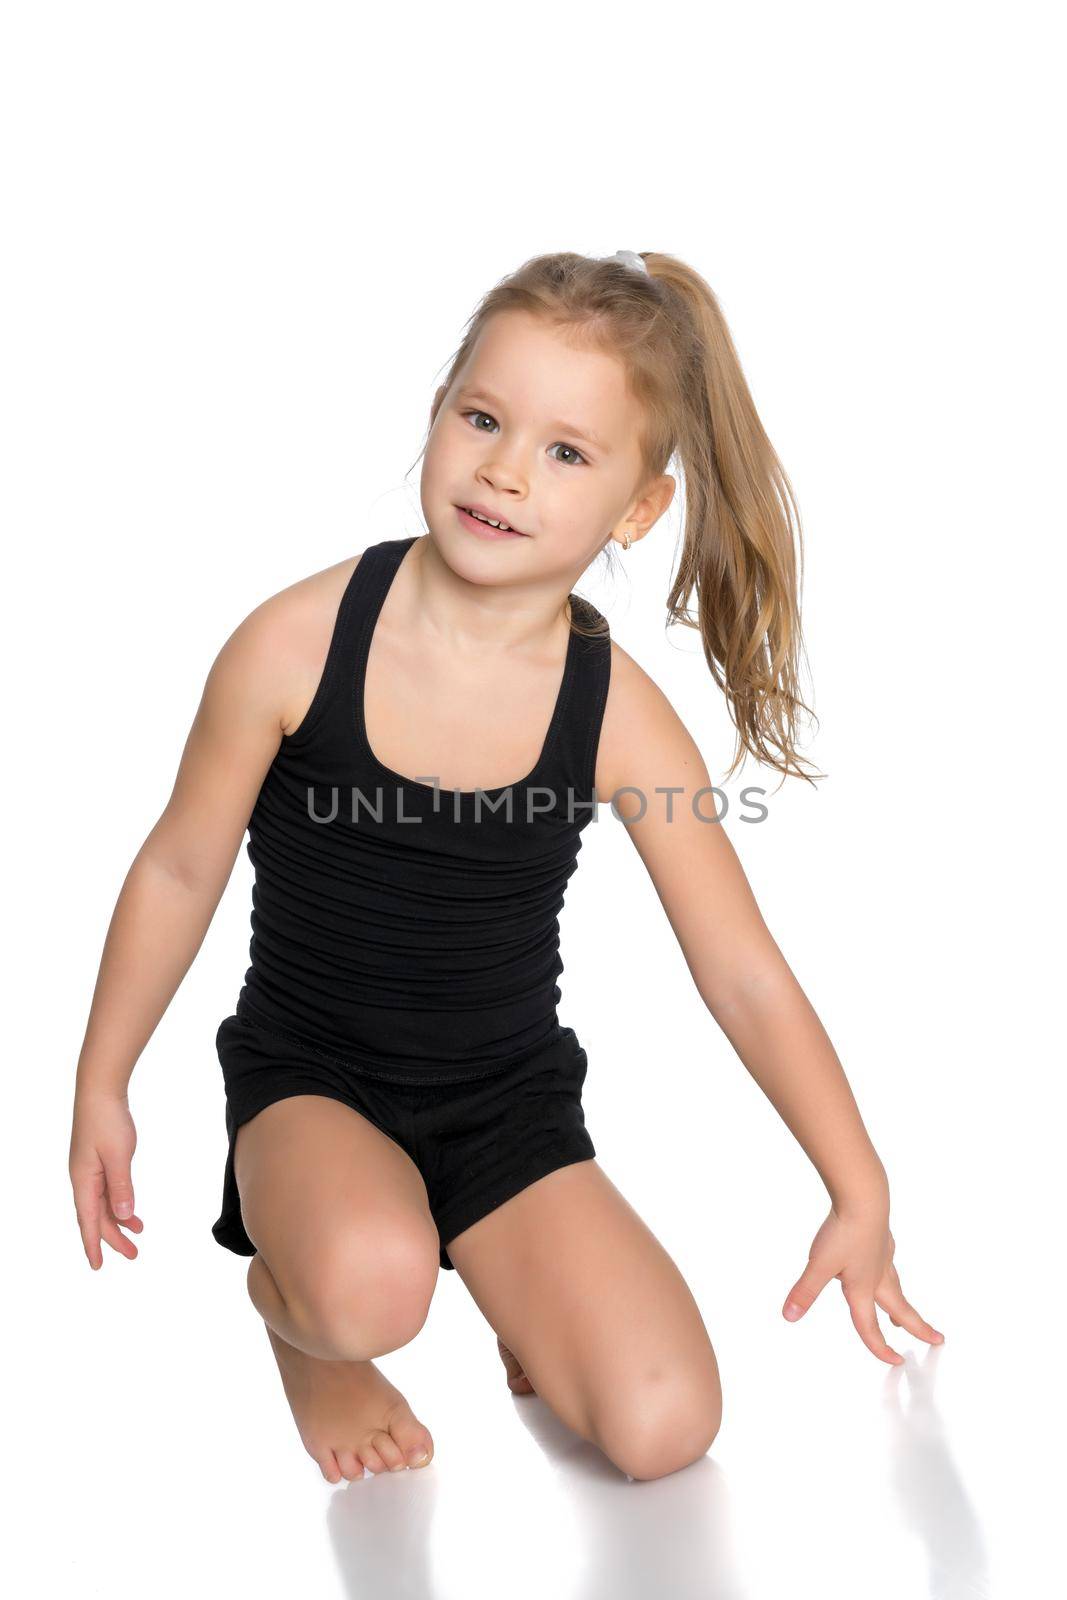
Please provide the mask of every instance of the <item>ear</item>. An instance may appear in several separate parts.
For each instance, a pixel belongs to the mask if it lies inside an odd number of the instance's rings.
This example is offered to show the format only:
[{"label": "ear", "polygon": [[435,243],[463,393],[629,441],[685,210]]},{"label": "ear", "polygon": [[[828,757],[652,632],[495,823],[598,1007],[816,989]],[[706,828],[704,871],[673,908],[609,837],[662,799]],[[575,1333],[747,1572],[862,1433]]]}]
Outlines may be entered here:
[{"label": "ear", "polygon": [[657,504],[655,515],[656,521],[666,512],[673,500],[676,488],[676,480],[671,476],[665,473],[659,481]]},{"label": "ear", "polygon": [[676,480],[666,473],[652,482],[635,502],[626,520],[627,524],[634,527],[636,540],[644,537],[670,506],[676,489]]}]

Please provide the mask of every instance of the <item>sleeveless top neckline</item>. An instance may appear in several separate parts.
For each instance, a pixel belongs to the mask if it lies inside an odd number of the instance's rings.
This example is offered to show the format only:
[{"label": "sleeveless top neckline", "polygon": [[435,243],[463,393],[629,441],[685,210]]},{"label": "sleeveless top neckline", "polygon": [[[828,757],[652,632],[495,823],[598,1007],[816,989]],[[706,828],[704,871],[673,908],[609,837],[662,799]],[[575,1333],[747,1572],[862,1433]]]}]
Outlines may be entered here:
[{"label": "sleeveless top neckline", "polygon": [[[435,793],[434,786],[399,773],[381,762],[370,744],[366,728],[365,699],[367,669],[375,628],[400,565],[419,536],[412,536],[399,542],[400,548],[395,559],[382,562],[382,573],[375,572],[376,590],[368,605],[358,656],[354,688],[355,710],[354,725],[363,754],[382,775],[395,783],[428,793]],[[478,787],[471,790],[448,789],[447,793],[462,800],[472,799],[478,794],[488,797],[501,796],[509,790],[528,789],[542,775],[549,760],[559,727],[565,716],[569,694],[577,663],[579,635],[571,628],[560,683],[548,728],[534,766],[524,777],[490,788]],[[365,552],[357,565],[357,573],[367,559],[385,552],[385,545],[375,545]]]}]

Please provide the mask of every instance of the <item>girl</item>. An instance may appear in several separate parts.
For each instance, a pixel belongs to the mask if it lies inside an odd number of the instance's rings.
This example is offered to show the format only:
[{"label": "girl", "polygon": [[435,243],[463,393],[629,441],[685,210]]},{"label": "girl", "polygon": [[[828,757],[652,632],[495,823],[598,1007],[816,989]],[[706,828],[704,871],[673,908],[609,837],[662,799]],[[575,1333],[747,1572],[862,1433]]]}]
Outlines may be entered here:
[{"label": "girl", "polygon": [[942,1340],[904,1297],[894,1265],[887,1181],[832,1045],[763,921],[715,810],[704,760],[669,702],[572,587],[598,553],[646,538],[673,500],[672,456],[685,472],[685,546],[667,602],[669,618],[700,629],[705,657],[738,729],[732,773],[746,750],[783,775],[805,776],[796,745],[800,529],[789,483],[760,424],[715,296],[697,273],[673,256],[624,252],[603,261],[565,252],[534,258],[485,296],[433,401],[420,487],[426,534],[381,542],[268,598],[241,623],[213,662],[168,804],[131,866],[110,925],[77,1071],[69,1168],[84,1248],[92,1268],[102,1265],[101,1239],[132,1260],[134,1127],[126,1098],[131,1071],[204,938],[247,827],[255,875],[250,962],[235,1010],[218,1028],[229,1146],[216,1241],[250,1260],[247,1291],[264,1320],[303,1443],[330,1482],[426,1464],[432,1435],[372,1360],[411,1341],[426,1318],[439,1268],[457,1269],[494,1331],[513,1391],[534,1392],[631,1478],[655,1479],[703,1456],[721,1424],[721,1388],[715,1355],[695,1300],[673,1261],[598,1165],[580,1101],[588,1061],[573,1029],[558,1022],[558,910],[597,801],[610,799],[652,878],[703,1000],[824,1179],[831,1205],[783,1311],[794,1320],[838,1277],[858,1334],[878,1359],[901,1362],[880,1333],[875,1306],[921,1340]]}]

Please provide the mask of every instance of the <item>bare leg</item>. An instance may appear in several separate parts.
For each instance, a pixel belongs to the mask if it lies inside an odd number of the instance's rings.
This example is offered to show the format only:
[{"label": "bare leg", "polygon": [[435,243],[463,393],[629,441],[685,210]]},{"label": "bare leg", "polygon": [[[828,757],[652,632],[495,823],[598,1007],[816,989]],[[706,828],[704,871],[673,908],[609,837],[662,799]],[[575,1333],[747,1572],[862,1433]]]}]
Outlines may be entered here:
[{"label": "bare leg", "polygon": [[[521,1373],[542,1400],[581,1437],[595,1444],[628,1476],[642,1479],[664,1476],[705,1455],[721,1422],[721,1388],[714,1350],[692,1293],[671,1257],[594,1160],[582,1160],[547,1174],[445,1244],[457,1271],[497,1335],[499,1351],[511,1378]],[[512,1392],[528,1392],[516,1381]]]},{"label": "bare leg", "polygon": [[303,1444],[330,1483],[364,1477],[366,1470],[376,1473],[426,1466],[432,1459],[434,1447],[430,1432],[418,1421],[402,1393],[370,1362],[320,1360],[290,1346],[268,1325],[266,1330],[277,1361],[284,1389]]},{"label": "bare leg", "polygon": [[241,1126],[234,1154],[244,1224],[256,1247],[247,1275],[249,1296],[263,1320],[301,1439],[329,1482],[429,1463],[434,1441],[401,1394],[369,1359],[409,1342],[423,1322],[437,1274],[438,1237],[426,1206],[423,1180],[403,1150],[352,1109],[325,1096],[299,1094],[273,1104]]},{"label": "bare leg", "polygon": [[277,1334],[292,1348],[319,1359],[340,1359],[339,1352],[322,1339],[300,1325],[291,1313],[262,1255],[258,1253],[251,1258],[247,1277],[247,1289],[253,1304],[270,1330]]}]

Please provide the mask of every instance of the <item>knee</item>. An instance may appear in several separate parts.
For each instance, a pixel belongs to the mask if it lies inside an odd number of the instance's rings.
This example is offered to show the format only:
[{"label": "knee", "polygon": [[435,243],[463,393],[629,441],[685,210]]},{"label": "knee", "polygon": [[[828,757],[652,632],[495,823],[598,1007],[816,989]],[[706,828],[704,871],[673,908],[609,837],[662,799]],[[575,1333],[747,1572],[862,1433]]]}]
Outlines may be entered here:
[{"label": "knee", "polygon": [[704,1457],[719,1432],[722,1416],[721,1392],[717,1378],[701,1385],[669,1384],[636,1385],[626,1402],[615,1401],[593,1425],[594,1438],[599,1447],[618,1468],[634,1479],[646,1480],[664,1477]]},{"label": "knee", "polygon": [[408,1344],[425,1324],[439,1269],[438,1237],[425,1238],[401,1224],[394,1229],[377,1222],[373,1226],[341,1228],[310,1254],[304,1286],[292,1313],[342,1360],[367,1360]]}]

